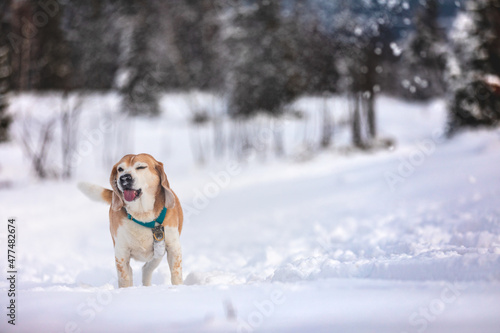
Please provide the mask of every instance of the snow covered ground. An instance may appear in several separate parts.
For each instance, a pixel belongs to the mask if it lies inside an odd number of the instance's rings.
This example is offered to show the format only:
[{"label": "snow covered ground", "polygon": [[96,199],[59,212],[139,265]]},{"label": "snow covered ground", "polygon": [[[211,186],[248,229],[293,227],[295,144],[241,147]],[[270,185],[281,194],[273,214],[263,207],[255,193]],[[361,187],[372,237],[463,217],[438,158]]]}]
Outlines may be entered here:
[{"label": "snow covered ground", "polygon": [[[29,174],[29,166],[16,143],[0,144],[0,180],[9,186],[0,190],[1,248],[0,265],[3,276],[0,280],[1,308],[0,332],[397,332],[499,332],[500,321],[500,130],[464,133],[449,141],[439,136],[445,121],[444,103],[437,102],[426,105],[409,104],[383,97],[378,103],[380,136],[396,138],[397,144],[393,149],[367,153],[328,151],[306,161],[279,160],[211,163],[204,168],[192,166],[186,123],[179,114],[167,113],[160,122],[144,118],[134,123],[133,152],[149,152],[165,163],[171,186],[180,197],[187,216],[181,238],[182,242],[185,286],[171,286],[166,259],[153,276],[153,287],[140,287],[140,263],[133,263],[135,288],[117,290],[112,243],[108,228],[107,207],[90,201],[76,189],[76,181],[85,180],[107,186],[110,169],[98,165],[102,150],[95,148],[78,167],[76,180],[69,182],[37,181]],[[18,265],[16,326],[7,324],[7,220],[10,216],[17,219],[17,257]],[[166,134],[158,124],[174,124]]]}]

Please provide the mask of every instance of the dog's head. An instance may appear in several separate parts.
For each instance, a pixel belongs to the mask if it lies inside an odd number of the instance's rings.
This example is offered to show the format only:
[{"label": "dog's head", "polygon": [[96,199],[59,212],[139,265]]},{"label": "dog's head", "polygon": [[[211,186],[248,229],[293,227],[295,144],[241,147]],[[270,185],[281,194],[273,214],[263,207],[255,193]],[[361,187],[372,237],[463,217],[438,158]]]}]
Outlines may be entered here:
[{"label": "dog's head", "polygon": [[156,198],[164,196],[165,202],[165,206],[169,209],[174,207],[175,203],[175,197],[169,186],[168,180],[163,167],[163,164],[155,159],[149,154],[140,154],[136,155],[126,155],[113,167],[110,178],[110,182],[113,190],[112,205],[112,209],[116,211],[120,210],[123,206],[127,207],[138,203],[142,206],[148,202],[154,204]]}]

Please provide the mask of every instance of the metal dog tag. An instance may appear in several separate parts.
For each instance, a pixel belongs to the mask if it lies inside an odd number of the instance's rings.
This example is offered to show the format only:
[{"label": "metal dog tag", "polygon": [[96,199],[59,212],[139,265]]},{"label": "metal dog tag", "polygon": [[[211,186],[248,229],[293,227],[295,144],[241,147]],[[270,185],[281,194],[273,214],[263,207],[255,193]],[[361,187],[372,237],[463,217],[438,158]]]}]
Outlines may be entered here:
[{"label": "metal dog tag", "polygon": [[152,229],[153,234],[155,241],[162,241],[164,238],[164,227],[160,225]]},{"label": "metal dog tag", "polygon": [[162,258],[165,253],[164,229],[164,228],[160,225],[152,229],[154,241],[153,248],[154,252],[153,257],[156,258]]}]

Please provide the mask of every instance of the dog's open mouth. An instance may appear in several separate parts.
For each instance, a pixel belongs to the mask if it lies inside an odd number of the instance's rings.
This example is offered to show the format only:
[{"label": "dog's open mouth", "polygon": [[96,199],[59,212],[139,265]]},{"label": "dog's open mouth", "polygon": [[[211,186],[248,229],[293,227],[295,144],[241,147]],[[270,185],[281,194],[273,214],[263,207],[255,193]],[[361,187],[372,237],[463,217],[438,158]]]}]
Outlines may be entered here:
[{"label": "dog's open mouth", "polygon": [[138,198],[141,194],[141,189],[137,189],[139,190],[125,190],[123,191],[124,199],[129,202],[133,201]]}]

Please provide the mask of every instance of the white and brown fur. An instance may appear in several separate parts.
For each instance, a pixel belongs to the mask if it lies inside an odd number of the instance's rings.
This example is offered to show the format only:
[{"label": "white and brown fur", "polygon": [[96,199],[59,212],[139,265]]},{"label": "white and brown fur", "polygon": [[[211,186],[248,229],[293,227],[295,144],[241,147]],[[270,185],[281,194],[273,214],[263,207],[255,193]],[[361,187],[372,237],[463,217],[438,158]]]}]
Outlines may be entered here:
[{"label": "white and brown fur", "polygon": [[[114,248],[119,287],[128,287],[133,286],[133,279],[130,258],[146,262],[142,269],[142,284],[150,287],[153,272],[159,265],[162,258],[153,258],[153,238],[151,229],[140,225],[126,218],[128,213],[137,220],[147,222],[151,221],[158,217],[164,207],[167,207],[167,214],[162,224],[165,230],[165,243],[171,275],[171,282],[175,285],[182,284],[182,255],[179,237],[181,233],[183,221],[183,212],[177,196],[170,188],[162,163],[155,160],[151,155],[146,154],[126,155],[112,168],[110,179],[112,190],[106,189],[99,186],[86,183],[79,183],[80,190],[93,200],[106,202],[111,205],[109,210],[110,228]],[[126,174],[131,175],[135,190],[140,190],[140,195],[132,201],[126,201],[123,194],[123,189],[120,185],[120,176]]]}]

